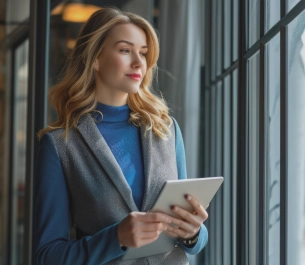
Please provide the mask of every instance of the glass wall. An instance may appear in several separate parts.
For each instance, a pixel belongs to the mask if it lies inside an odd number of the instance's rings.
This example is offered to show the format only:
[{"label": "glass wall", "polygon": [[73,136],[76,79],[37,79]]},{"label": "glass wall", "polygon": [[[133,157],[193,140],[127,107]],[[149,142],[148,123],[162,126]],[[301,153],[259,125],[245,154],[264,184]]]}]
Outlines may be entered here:
[{"label": "glass wall", "polygon": [[248,161],[247,163],[248,167],[247,171],[248,175],[248,204],[252,206],[247,209],[248,213],[247,215],[248,221],[248,239],[247,241],[249,245],[249,265],[253,265],[257,264],[258,246],[258,236],[257,232],[259,223],[258,209],[259,206],[258,199],[260,195],[259,188],[259,145],[257,144],[259,140],[259,114],[260,108],[259,95],[260,59],[260,53],[258,52],[249,59],[247,75],[248,79],[248,96],[247,101],[249,105],[247,116],[248,121],[247,130],[248,142],[247,140],[248,152]]},{"label": "glass wall", "polygon": [[[222,164],[222,173],[230,182],[231,188],[224,186],[222,193],[222,203],[218,205],[219,195],[210,210],[210,218],[220,220],[213,223],[209,220],[210,245],[205,252],[205,264],[226,264],[228,258],[229,264],[248,265],[270,265],[303,264],[305,259],[305,232],[304,151],[304,128],[302,118],[304,116],[303,99],[305,64],[305,19],[304,15],[305,1],[276,1],[272,0],[260,1],[238,1],[239,13],[239,20],[236,19],[236,1],[223,1],[221,5],[216,1],[207,1],[206,24],[206,40],[209,44],[205,51],[207,62],[204,71],[205,75],[204,100],[203,126],[210,128],[205,131],[202,147],[204,156],[203,175],[208,176],[216,173],[213,166]],[[215,127],[218,121],[217,95],[214,91],[219,83],[223,81],[222,106],[224,111],[221,126]],[[222,145],[223,161],[216,156],[218,128],[223,132]],[[218,51],[220,45],[222,49],[224,66],[219,68]],[[227,88],[231,86],[231,107],[229,116]],[[221,213],[217,213],[217,207],[228,207],[232,210],[230,216],[225,208]],[[232,63],[228,65],[227,53],[231,46]],[[228,253],[227,238],[230,238],[232,257]],[[226,223],[230,223],[232,228],[231,234],[226,231]],[[228,149],[231,153],[231,165],[227,164]],[[226,10],[231,10],[232,17],[231,22]],[[221,249],[216,241],[223,239]],[[230,34],[234,42],[227,41]],[[217,40],[223,40],[223,47]],[[222,237],[218,236],[218,231],[222,232]],[[238,36],[237,44],[234,36]],[[227,127],[231,127],[229,135]],[[225,14],[219,19],[219,14]],[[230,30],[227,23],[231,23]],[[238,64],[233,64],[236,59]]]},{"label": "glass wall", "polygon": [[27,124],[29,60],[29,48],[28,31],[30,7],[30,1],[26,0],[21,2],[16,0],[8,1],[1,0],[0,5],[0,62],[1,66],[0,73],[0,154],[1,161],[0,166],[0,264],[8,264],[19,265],[23,263],[25,248],[25,216],[27,215],[25,205],[26,173],[27,145]]},{"label": "glass wall", "polygon": [[265,145],[266,151],[266,184],[268,197],[266,203],[268,217],[266,217],[268,221],[266,224],[267,228],[269,241],[268,248],[268,256],[269,264],[280,265],[280,193],[280,171],[281,167],[280,150],[280,103],[281,96],[280,93],[280,34],[275,35],[266,46],[266,55],[265,60],[266,68],[265,78],[266,82],[265,86],[266,106],[266,147]]},{"label": "glass wall", "polygon": [[287,215],[288,219],[287,244],[287,259],[290,264],[300,265],[304,263],[305,259],[305,170],[305,140],[305,125],[303,121],[305,113],[305,92],[304,88],[305,78],[305,10],[288,25],[287,68],[288,81],[287,92],[287,114],[288,118],[287,129],[287,170],[288,210]]},{"label": "glass wall", "polygon": [[209,214],[209,218],[206,223],[209,233],[209,242],[207,246],[204,250],[204,258],[196,263],[211,265],[217,264],[232,265],[238,264],[238,253],[240,249],[237,243],[238,232],[237,223],[237,164],[237,143],[238,139],[237,132],[238,106],[238,65],[236,61],[238,58],[238,19],[239,15],[238,10],[238,1],[234,0],[230,1],[206,1],[205,29],[206,37],[202,39],[205,43],[205,64],[203,67],[202,86],[203,100],[201,101],[203,112],[201,117],[202,129],[203,133],[201,143],[202,161],[200,161],[203,165],[201,173],[203,177],[219,176],[220,175],[224,177],[224,181],[223,185],[211,202],[208,210]]},{"label": "glass wall", "polygon": [[245,1],[248,5],[248,10],[247,14],[248,14],[247,18],[248,32],[248,43],[247,48],[250,48],[255,42],[259,40],[260,34],[260,1],[258,0],[253,0],[249,1]]},{"label": "glass wall", "polygon": [[10,235],[11,248],[10,256],[11,264],[16,265],[23,264],[24,238],[24,218],[25,206],[24,208],[26,177],[26,155],[27,110],[28,82],[28,48],[29,42],[27,40],[17,47],[15,51],[14,71],[16,75],[14,80],[13,107],[13,131],[12,142],[13,146],[12,149],[13,155],[12,166],[11,191],[11,203],[10,208],[11,212]]},{"label": "glass wall", "polygon": [[265,3],[265,32],[268,32],[280,19],[280,14],[281,16],[280,9],[280,5],[278,0],[266,0]]}]

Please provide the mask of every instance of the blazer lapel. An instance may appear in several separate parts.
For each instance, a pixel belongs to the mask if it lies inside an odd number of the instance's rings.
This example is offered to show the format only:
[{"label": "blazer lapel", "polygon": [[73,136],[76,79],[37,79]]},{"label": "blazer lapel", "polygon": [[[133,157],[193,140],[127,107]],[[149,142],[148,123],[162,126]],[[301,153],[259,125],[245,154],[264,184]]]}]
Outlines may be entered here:
[{"label": "blazer lapel", "polygon": [[131,190],[120,167],[108,145],[98,129],[91,115],[88,114],[81,117],[78,125],[78,129],[80,133],[92,151],[95,155],[102,166],[105,170],[116,187],[130,209],[132,211],[139,211],[133,199]]},{"label": "blazer lapel", "polygon": [[141,127],[141,136],[143,152],[144,169],[145,183],[145,187],[141,210],[142,212],[146,212],[150,210],[154,202],[158,195],[159,190],[155,179],[152,175],[151,177],[152,167],[152,157],[153,153],[152,138],[152,132],[151,130],[147,131],[146,132],[144,127]]}]

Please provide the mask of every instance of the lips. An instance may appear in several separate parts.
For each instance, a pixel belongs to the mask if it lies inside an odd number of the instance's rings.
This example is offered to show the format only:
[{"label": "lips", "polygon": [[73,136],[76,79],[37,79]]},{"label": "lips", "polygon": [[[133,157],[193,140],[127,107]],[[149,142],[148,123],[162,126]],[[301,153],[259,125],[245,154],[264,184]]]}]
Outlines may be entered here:
[{"label": "lips", "polygon": [[141,74],[133,73],[135,74],[126,74],[126,76],[134,80],[139,81],[141,78]]}]

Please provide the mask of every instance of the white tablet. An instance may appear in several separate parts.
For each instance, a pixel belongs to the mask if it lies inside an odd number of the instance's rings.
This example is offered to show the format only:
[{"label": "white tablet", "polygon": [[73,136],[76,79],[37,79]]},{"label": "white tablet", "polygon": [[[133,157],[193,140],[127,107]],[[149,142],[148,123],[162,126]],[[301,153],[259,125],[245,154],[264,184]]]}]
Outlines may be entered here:
[{"label": "white tablet", "polygon": [[[223,177],[211,177],[209,178],[201,178],[178,180],[168,180],[164,185],[154,205],[151,210],[151,212],[162,212],[177,218],[181,218],[171,211],[171,206],[176,205],[192,212],[194,211],[191,206],[186,200],[184,196],[189,193],[199,201],[206,208],[223,182]],[[135,259],[168,252],[174,248],[177,242],[177,239],[166,236],[165,233],[161,233],[158,239],[152,243],[138,248],[129,248],[122,258],[124,260]]]}]

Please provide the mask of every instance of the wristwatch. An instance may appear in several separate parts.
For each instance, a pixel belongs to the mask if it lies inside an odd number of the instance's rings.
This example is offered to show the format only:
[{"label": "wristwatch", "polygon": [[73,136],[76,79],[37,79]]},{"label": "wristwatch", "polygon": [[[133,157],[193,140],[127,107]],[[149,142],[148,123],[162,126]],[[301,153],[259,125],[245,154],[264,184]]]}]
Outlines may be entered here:
[{"label": "wristwatch", "polygon": [[188,247],[192,247],[193,246],[197,243],[199,234],[199,232],[193,237],[188,239],[180,238],[179,239],[180,242],[184,245]]}]

